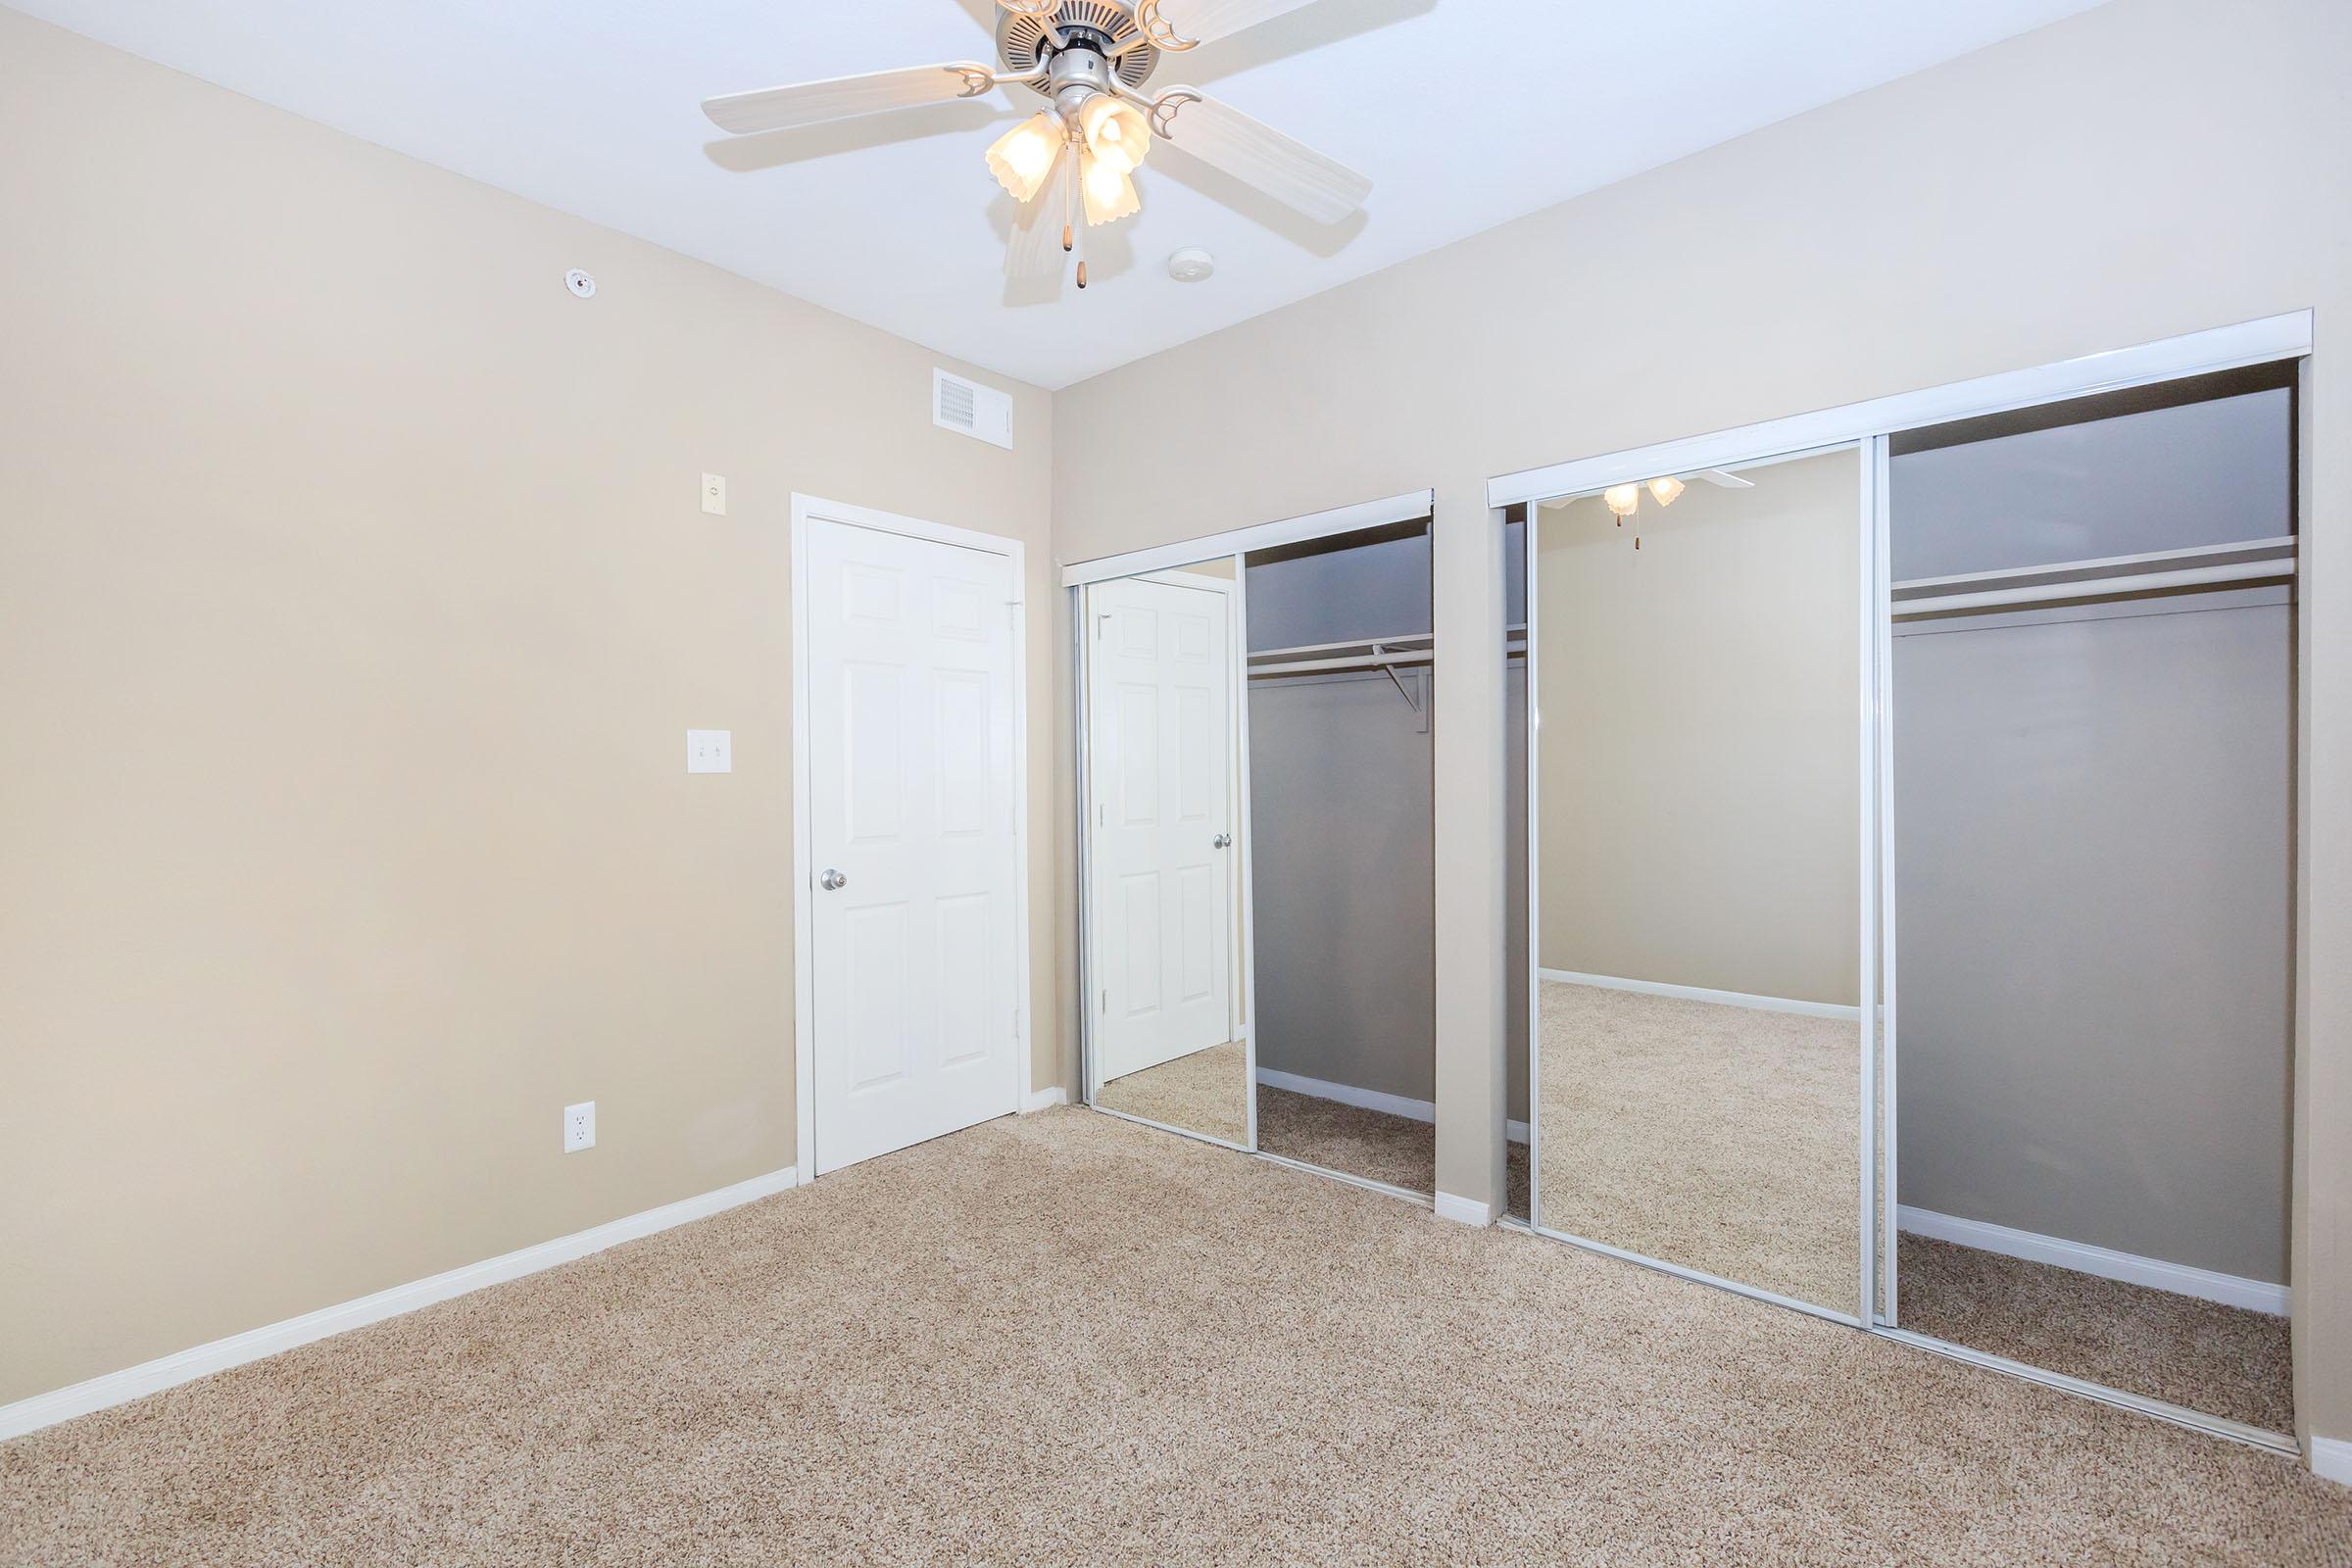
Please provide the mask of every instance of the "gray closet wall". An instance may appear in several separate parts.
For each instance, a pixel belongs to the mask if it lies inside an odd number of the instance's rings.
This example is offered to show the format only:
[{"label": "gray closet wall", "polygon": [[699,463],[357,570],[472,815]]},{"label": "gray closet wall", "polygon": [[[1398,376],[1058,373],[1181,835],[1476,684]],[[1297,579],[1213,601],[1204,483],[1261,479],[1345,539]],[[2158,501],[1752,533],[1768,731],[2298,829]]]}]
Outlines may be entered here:
[{"label": "gray closet wall", "polygon": [[[1433,716],[1425,723],[1381,672],[1252,680],[1250,687],[1250,816],[1256,991],[1250,1015],[1260,1068],[1426,1102],[1434,1098],[1434,947],[1433,777],[1434,683],[1425,669],[1400,676]],[[1426,533],[1314,554],[1250,559],[1247,564],[1248,643],[1252,651],[1430,631],[1430,554]]]},{"label": "gray closet wall", "polygon": [[[2291,1049],[2292,611],[2279,588],[1897,624],[1893,661],[1894,843],[1898,912],[1899,1200],[1905,1205],[2260,1280],[2285,1280]],[[1893,462],[1893,576],[1901,579],[2291,533],[2288,394],[2281,389],[1896,456]]]}]

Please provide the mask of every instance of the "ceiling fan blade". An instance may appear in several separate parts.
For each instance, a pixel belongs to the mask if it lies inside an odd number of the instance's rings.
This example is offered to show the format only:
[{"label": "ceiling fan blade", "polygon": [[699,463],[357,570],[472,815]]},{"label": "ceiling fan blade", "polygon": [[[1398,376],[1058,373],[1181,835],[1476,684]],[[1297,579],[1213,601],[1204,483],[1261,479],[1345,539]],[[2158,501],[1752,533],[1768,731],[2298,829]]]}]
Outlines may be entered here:
[{"label": "ceiling fan blade", "polygon": [[1007,278],[1025,279],[1052,276],[1069,261],[1060,244],[1065,224],[1071,220],[1070,182],[1073,177],[1074,158],[1063,152],[1037,196],[1016,212],[1006,250],[1004,270]]},{"label": "ceiling fan blade", "polygon": [[1366,176],[1193,87],[1174,87],[1160,94],[1150,116],[1156,131],[1173,145],[1320,222],[1336,223],[1360,208],[1373,185]]},{"label": "ceiling fan blade", "polygon": [[1144,0],[1137,10],[1139,24],[1157,49],[1173,52],[1234,33],[1302,7],[1310,0]]},{"label": "ceiling fan blade", "polygon": [[993,72],[977,63],[957,62],[826,79],[714,97],[705,100],[701,107],[711,122],[725,131],[740,134],[809,125],[876,113],[976,96],[997,84]]},{"label": "ceiling fan blade", "polygon": [[1694,476],[1716,486],[1729,489],[1754,488],[1754,482],[1719,468],[1698,471]]}]

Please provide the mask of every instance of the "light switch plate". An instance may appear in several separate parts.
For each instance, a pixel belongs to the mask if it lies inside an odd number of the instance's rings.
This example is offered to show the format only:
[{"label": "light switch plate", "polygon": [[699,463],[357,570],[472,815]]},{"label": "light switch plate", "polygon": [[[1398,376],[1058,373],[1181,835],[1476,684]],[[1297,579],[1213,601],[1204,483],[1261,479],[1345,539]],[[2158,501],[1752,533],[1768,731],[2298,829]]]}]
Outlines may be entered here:
[{"label": "light switch plate", "polygon": [[702,509],[705,514],[724,516],[727,513],[726,490],[726,479],[722,476],[704,472],[702,476]]},{"label": "light switch plate", "polygon": [[595,1102],[586,1102],[564,1107],[563,1128],[564,1148],[564,1152],[580,1152],[594,1147],[596,1141],[595,1122]]},{"label": "light switch plate", "polygon": [[688,730],[687,735],[687,772],[692,773],[731,773],[731,732],[726,730]]}]

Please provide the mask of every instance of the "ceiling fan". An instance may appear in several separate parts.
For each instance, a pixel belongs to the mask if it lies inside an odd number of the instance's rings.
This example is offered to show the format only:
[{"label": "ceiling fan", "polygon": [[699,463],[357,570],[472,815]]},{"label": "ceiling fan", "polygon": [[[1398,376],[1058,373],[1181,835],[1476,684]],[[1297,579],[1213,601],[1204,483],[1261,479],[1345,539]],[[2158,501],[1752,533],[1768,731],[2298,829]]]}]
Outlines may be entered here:
[{"label": "ceiling fan", "polygon": [[[1191,86],[1144,91],[1163,54],[1180,53],[1297,9],[1309,0],[997,0],[997,65],[951,62],[723,95],[704,100],[704,113],[724,131],[745,135],[979,96],[999,86],[1028,88],[1048,104],[999,138],[987,153],[988,169],[1020,206],[1004,267],[1014,278],[1054,272],[1076,247],[1081,227],[1114,222],[1142,208],[1134,177],[1156,137],[1318,221],[1335,224],[1359,208],[1372,188],[1366,176]],[[1087,287],[1086,265],[1078,261],[1077,284]]]}]

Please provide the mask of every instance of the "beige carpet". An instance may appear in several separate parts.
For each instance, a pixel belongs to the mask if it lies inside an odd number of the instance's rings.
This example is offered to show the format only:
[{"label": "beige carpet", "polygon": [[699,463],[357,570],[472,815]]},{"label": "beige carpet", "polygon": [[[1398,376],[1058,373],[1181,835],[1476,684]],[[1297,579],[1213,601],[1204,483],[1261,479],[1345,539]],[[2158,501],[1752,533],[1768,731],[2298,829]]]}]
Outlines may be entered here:
[{"label": "beige carpet", "polygon": [[0,1562],[11,1564],[880,1564],[2324,1563],[2352,1554],[2352,1497],[2284,1460],[1519,1232],[1455,1226],[1396,1200],[1073,1107],[990,1123],[687,1227],[0,1446]]},{"label": "beige carpet", "polygon": [[2289,1320],[1904,1233],[1898,1241],[1898,1326],[1976,1349],[2282,1433],[2293,1431]]},{"label": "beige carpet", "polygon": [[1544,1226],[1852,1314],[1860,1311],[1859,1031],[1855,1023],[1562,983],[1542,985],[1541,1218]]},{"label": "beige carpet", "polygon": [[1247,1064],[1245,1044],[1233,1041],[1105,1082],[1095,1098],[1098,1104],[1162,1124],[1239,1144],[1247,1143]]}]

